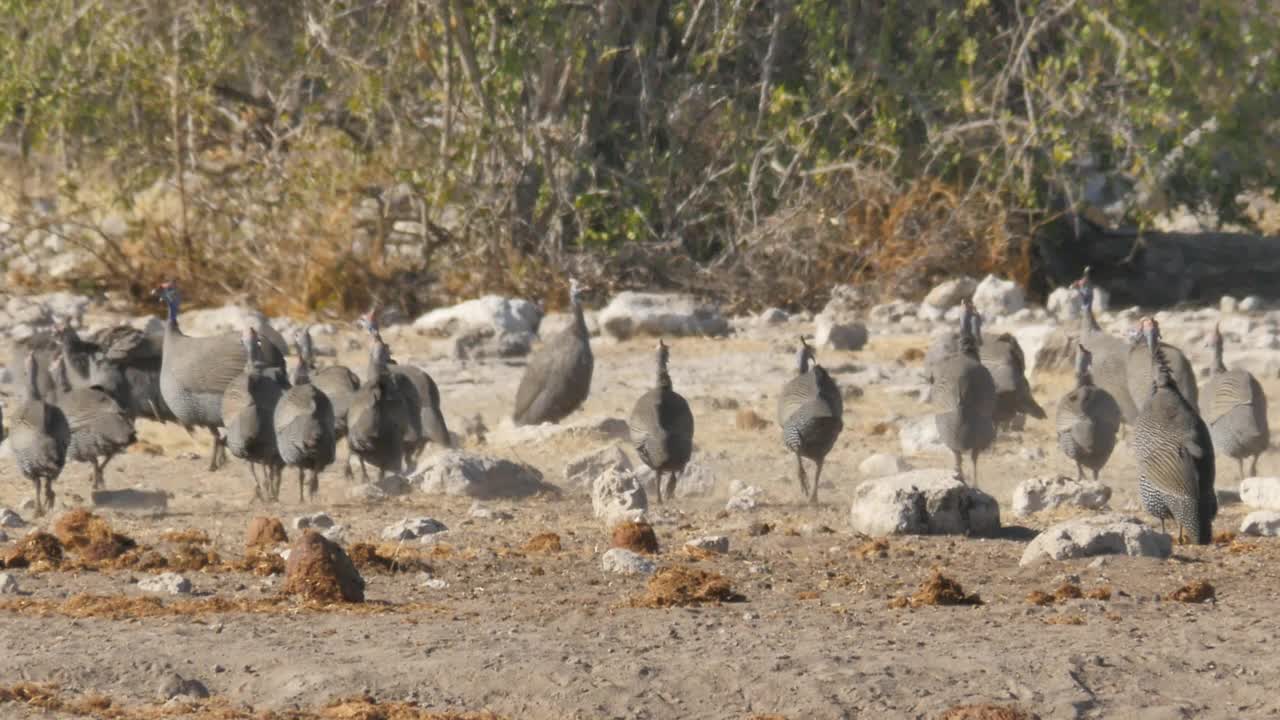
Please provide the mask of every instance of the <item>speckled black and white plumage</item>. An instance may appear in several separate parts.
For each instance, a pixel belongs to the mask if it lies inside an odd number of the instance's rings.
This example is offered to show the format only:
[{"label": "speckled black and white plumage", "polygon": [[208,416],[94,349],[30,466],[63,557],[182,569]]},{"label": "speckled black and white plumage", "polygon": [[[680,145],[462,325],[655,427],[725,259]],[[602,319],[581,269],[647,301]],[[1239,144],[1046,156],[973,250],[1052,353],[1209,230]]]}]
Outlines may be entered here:
[{"label": "speckled black and white plumage", "polygon": [[1091,373],[1095,386],[1109,394],[1120,408],[1124,422],[1130,424],[1136,420],[1137,412],[1128,384],[1128,365],[1130,344],[1124,340],[1105,333],[1098,324],[1093,313],[1093,290],[1087,267],[1085,275],[1074,284],[1081,306],[1081,322],[1077,342],[1091,353]]},{"label": "speckled black and white plumage", "polygon": [[35,487],[36,515],[42,515],[53,506],[55,496],[52,486],[64,467],[70,442],[70,427],[63,411],[55,405],[42,399],[37,370],[37,362],[34,352],[28,352],[24,363],[26,386],[26,396],[10,418],[9,443],[20,471]]},{"label": "speckled black and white plumage", "polygon": [[[265,366],[261,361],[261,340],[254,329],[250,328],[244,332],[243,342],[246,359],[242,372],[227,385],[222,399],[221,414],[226,424],[226,445],[231,454],[248,462],[255,480],[255,498],[263,500],[278,500],[280,474],[283,465],[276,439],[274,420],[276,408],[288,385],[278,368]],[[258,479],[255,466],[262,465],[267,479],[265,484]]]},{"label": "speckled black and white plumage", "polygon": [[1037,419],[1046,419],[1047,415],[1035,399],[1026,376],[1025,355],[1019,343],[1011,334],[1003,333],[995,337],[984,339],[979,346],[979,359],[991,374],[995,389],[995,407],[992,420],[999,426],[1007,425],[1020,415],[1028,415]]},{"label": "speckled black and white plumage", "polygon": [[[694,419],[687,401],[678,393],[674,391],[668,369],[669,349],[660,339],[657,351],[657,380],[655,386],[638,399],[629,418],[630,439],[641,461],[655,471],[655,483],[658,502],[662,502],[665,488],[667,498],[673,498],[678,477],[690,460],[693,447]],[[663,473],[669,476],[669,484],[663,488]]]},{"label": "speckled black and white plumage", "polygon": [[1171,372],[1159,338],[1159,325],[1147,317],[1143,322],[1153,381],[1148,397],[1136,420],[1131,442],[1139,472],[1139,491],[1145,509],[1162,522],[1172,520],[1178,523],[1180,537],[1185,531],[1196,544],[1208,544],[1212,538],[1212,523],[1218,509],[1215,491],[1215,455],[1209,429],[1183,394]]},{"label": "speckled black and white plumage", "polygon": [[57,404],[66,417],[71,432],[67,459],[77,462],[87,463],[92,466],[91,483],[93,490],[105,487],[105,469],[111,460],[137,439],[131,416],[109,393],[96,386],[71,387],[65,355],[54,359],[53,369],[55,382],[60,388]]},{"label": "speckled black and white plumage", "polygon": [[403,466],[405,429],[409,422],[408,408],[388,367],[391,352],[379,336],[374,335],[368,370],[364,380],[352,401],[348,416],[348,443],[352,450],[363,461],[373,465],[379,469],[380,478],[388,472],[400,472]]},{"label": "speckled black and white plumage", "polygon": [[941,440],[954,453],[957,477],[964,479],[962,458],[965,453],[970,454],[973,467],[971,482],[976,488],[978,481],[977,461],[980,453],[986,450],[994,440],[995,384],[990,372],[980,361],[976,333],[969,326],[960,335],[960,352],[948,358],[937,367],[931,399],[940,410],[935,416],[935,425]]},{"label": "speckled black and white plumage", "polygon": [[[297,468],[299,472],[299,502],[304,501],[304,488],[313,499],[319,487],[319,472],[334,462],[336,439],[334,411],[328,397],[310,382],[306,359],[300,355],[293,374],[291,386],[282,396],[276,406],[273,421],[276,444],[282,462],[287,466]],[[309,471],[310,483],[306,482]]]},{"label": "speckled black and white plumage", "polygon": [[571,279],[569,291],[573,320],[566,329],[548,338],[531,356],[517,390],[513,418],[515,425],[534,425],[546,422],[557,423],[578,409],[588,397],[594,368],[594,359],[580,301],[580,288],[575,280]]},{"label": "speckled black and white plumage", "polygon": [[1241,481],[1245,477],[1244,458],[1252,458],[1250,474],[1256,476],[1258,458],[1269,446],[1269,426],[1267,416],[1267,398],[1261,386],[1253,375],[1242,369],[1226,369],[1223,360],[1223,338],[1219,328],[1215,327],[1210,343],[1214,353],[1210,376],[1201,395],[1203,419],[1209,427],[1216,455],[1220,457],[1229,457],[1237,460]]},{"label": "speckled black and white plumage", "polygon": [[[802,337],[797,359],[797,374],[783,386],[778,403],[778,421],[781,427],[783,444],[796,456],[798,478],[802,491],[811,503],[817,503],[818,487],[824,462],[843,429],[843,398],[837,385],[824,368],[817,365],[812,347]],[[812,487],[808,482],[803,464],[803,457],[815,462],[815,472]]]},{"label": "speckled black and white plumage", "polygon": [[1077,386],[1059,401],[1055,421],[1059,449],[1077,465],[1077,478],[1083,481],[1083,468],[1090,468],[1095,481],[1115,449],[1117,433],[1123,418],[1121,409],[1110,393],[1094,384],[1090,370],[1092,354],[1085,347],[1078,347],[1076,363]]}]

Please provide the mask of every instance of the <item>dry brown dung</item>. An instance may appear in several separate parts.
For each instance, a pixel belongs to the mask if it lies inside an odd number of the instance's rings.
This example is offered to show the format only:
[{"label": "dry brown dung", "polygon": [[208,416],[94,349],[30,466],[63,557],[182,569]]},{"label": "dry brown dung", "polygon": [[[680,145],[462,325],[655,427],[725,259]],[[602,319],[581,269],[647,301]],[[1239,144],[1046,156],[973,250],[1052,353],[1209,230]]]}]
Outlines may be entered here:
[{"label": "dry brown dung", "polygon": [[645,593],[631,602],[634,607],[659,608],[723,602],[740,600],[741,596],[734,593],[728,580],[719,574],[677,565],[662,568],[648,581]]},{"label": "dry brown dung", "polygon": [[307,530],[291,545],[283,593],[301,595],[304,599],[328,602],[363,602],[365,583],[348,556],[341,547],[312,530]]},{"label": "dry brown dung", "polygon": [[613,547],[626,549],[634,552],[650,554],[656,554],[659,550],[658,540],[652,526],[647,523],[626,521],[613,528],[611,543]]},{"label": "dry brown dung", "polygon": [[270,517],[255,517],[249,525],[246,533],[245,544],[246,548],[269,546],[288,542],[288,538],[282,523],[278,518]]}]

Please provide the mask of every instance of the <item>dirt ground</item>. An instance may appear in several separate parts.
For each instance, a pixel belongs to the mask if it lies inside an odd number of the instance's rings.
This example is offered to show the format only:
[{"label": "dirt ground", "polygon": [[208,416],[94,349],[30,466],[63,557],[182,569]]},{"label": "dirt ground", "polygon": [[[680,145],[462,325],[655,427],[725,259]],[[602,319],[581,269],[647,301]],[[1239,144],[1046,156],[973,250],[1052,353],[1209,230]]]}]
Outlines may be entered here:
[{"label": "dirt ground", "polygon": [[[1208,547],[1177,547],[1170,561],[1116,557],[1019,567],[1021,552],[1036,531],[1066,515],[1016,519],[1007,508],[1018,481],[1073,469],[1052,440],[1052,414],[1071,381],[1065,376],[1036,376],[1032,387],[1051,417],[1003,438],[982,460],[980,486],[1001,501],[1006,529],[1001,538],[895,537],[878,544],[850,532],[847,517],[860,461],[873,452],[899,452],[896,423],[929,408],[891,388],[918,363],[900,361],[909,348],[924,348],[928,337],[878,328],[864,352],[821,352],[819,359],[843,386],[860,385],[846,403],[845,429],[827,464],[819,507],[804,506],[774,419],[776,395],[791,369],[794,336],[809,326],[787,325],[721,339],[670,339],[672,380],[695,408],[697,456],[715,471],[718,493],[671,503],[654,513],[662,566],[682,565],[722,574],[741,598],[736,602],[659,609],[634,606],[648,579],[604,573],[599,558],[610,542],[586,495],[548,493],[528,500],[487,502],[511,519],[473,519],[470,500],[415,494],[371,504],[353,500],[337,466],[323,476],[319,499],[299,505],[290,481],[278,506],[253,505],[248,469],[236,460],[217,473],[206,472],[208,438],[169,426],[141,425],[141,444],[109,467],[108,488],[160,489],[170,494],[167,512],[151,514],[95,509],[118,532],[164,551],[169,530],[201,529],[225,561],[242,557],[245,528],[256,515],[294,516],[323,510],[346,528],[346,542],[377,542],[382,527],[407,517],[434,516],[450,528],[412,572],[367,572],[366,606],[313,606],[277,597],[283,579],[217,566],[187,573],[194,595],[131,605],[148,573],[139,569],[13,570],[23,594],[0,596],[0,717],[255,717],[417,717],[381,711],[324,710],[335,699],[363,696],[444,712],[487,711],[504,718],[940,718],[957,705],[992,704],[1051,718],[1242,718],[1280,714],[1280,679],[1269,670],[1280,658],[1268,649],[1280,631],[1276,541],[1242,538]],[[447,420],[457,433],[478,413],[492,431],[481,451],[530,463],[559,484],[567,460],[617,440],[582,432],[530,434],[504,427],[523,362],[458,362],[448,358],[449,343],[402,328],[386,332],[397,357],[421,363],[440,384]],[[576,418],[626,417],[653,374],[652,339],[615,343],[598,337],[592,395]],[[937,569],[982,600],[977,606],[901,606]],[[1139,514],[1132,454],[1121,445],[1102,476],[1113,488],[1112,508]],[[69,466],[58,483],[59,507],[36,526],[45,526],[89,497],[87,466]],[[198,704],[164,703],[159,687],[172,672],[205,684],[214,699]],[[0,463],[0,506],[19,508],[32,492],[9,458]],[[724,512],[726,490],[733,479],[761,487],[766,503],[752,512]],[[709,533],[731,538],[728,555],[694,557],[680,550],[685,540]],[[1171,598],[1180,587],[1203,579],[1216,589],[1215,601],[1188,604]],[[345,332],[317,343],[342,348],[341,359],[362,374],[364,362]],[[771,422],[765,430],[738,429],[731,399]],[[526,541],[544,531],[560,535],[561,551],[524,551]],[[1095,596],[1034,604],[1032,593],[1074,595],[1066,583]],[[6,691],[25,681],[47,685],[43,701]],[[1225,506],[1215,528],[1235,530],[1245,510]],[[914,467],[949,467],[949,455],[908,457]],[[1235,466],[1221,467],[1218,487],[1235,487]],[[10,529],[6,551],[27,531]],[[1264,473],[1278,464],[1270,452],[1261,460]],[[1267,379],[1263,386],[1276,398],[1280,383]],[[954,717],[1019,717],[1011,713]]]}]

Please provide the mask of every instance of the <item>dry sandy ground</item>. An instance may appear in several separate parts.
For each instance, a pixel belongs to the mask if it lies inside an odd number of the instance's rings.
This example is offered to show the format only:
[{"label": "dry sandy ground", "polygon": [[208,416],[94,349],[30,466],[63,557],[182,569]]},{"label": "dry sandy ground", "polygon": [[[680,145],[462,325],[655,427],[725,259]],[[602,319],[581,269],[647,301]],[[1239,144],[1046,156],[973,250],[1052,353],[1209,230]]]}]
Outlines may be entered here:
[{"label": "dry sandy ground", "polygon": [[[347,528],[347,541],[376,540],[381,528],[402,518],[429,515],[450,527],[429,571],[448,586],[433,589],[422,572],[366,575],[371,606],[360,610],[253,601],[275,598],[282,578],[227,571],[190,572],[197,604],[180,613],[141,617],[129,612],[77,615],[76,594],[137,597],[142,571],[14,571],[25,595],[0,597],[0,689],[22,681],[57,684],[63,697],[105,696],[118,706],[157,703],[158,686],[171,671],[200,681],[231,707],[279,711],[320,708],[333,699],[365,693],[386,701],[412,700],[435,710],[487,710],[508,718],[882,718],[937,718],[957,704],[988,703],[1019,707],[1043,717],[1238,718],[1280,714],[1280,679],[1270,670],[1277,663],[1277,543],[1271,539],[1178,549],[1170,561],[1111,557],[1099,566],[1086,560],[1019,568],[1018,559],[1033,532],[1062,516],[1019,521],[1006,511],[1012,490],[1023,479],[1070,468],[1051,439],[1051,422],[1031,422],[1024,433],[1004,438],[983,461],[982,486],[1005,504],[1007,532],[1001,539],[891,538],[883,552],[865,552],[867,540],[848,531],[848,504],[862,458],[876,451],[898,452],[894,417],[921,415],[926,407],[872,383],[846,404],[846,429],[828,463],[820,508],[799,505],[793,461],[782,451],[778,429],[739,430],[733,412],[712,400],[734,399],[772,421],[776,394],[792,363],[789,349],[799,325],[722,340],[675,340],[671,374],[696,411],[698,455],[715,469],[720,495],[680,501],[656,514],[662,564],[682,564],[722,573],[745,601],[668,610],[630,607],[646,580],[602,573],[598,558],[610,542],[584,495],[547,496],[488,505],[512,513],[510,520],[471,519],[468,500],[417,495],[370,505],[345,499],[348,486],[335,469],[324,475],[320,499],[299,506],[289,483],[279,507],[252,506],[248,470],[236,461],[218,473],[206,473],[207,439],[148,424],[141,435],[162,454],[131,452],[108,471],[108,487],[160,488],[172,494],[167,514],[150,516],[100,510],[118,531],[161,548],[166,529],[202,529],[225,559],[242,555],[244,530],[253,516],[326,511]],[[500,427],[521,372],[520,362],[457,363],[446,358],[447,342],[389,331],[396,355],[422,363],[439,381],[453,429],[478,412],[493,430],[485,451],[531,463],[557,483],[568,459],[613,441],[581,432],[530,443]],[[597,342],[594,392],[580,416],[625,416],[652,376],[652,341]],[[864,353],[823,353],[820,359],[845,384],[868,363],[896,371],[904,349],[925,346],[926,337],[879,335]],[[982,598],[982,606],[890,608],[891,600],[914,593],[936,568]],[[1137,507],[1132,456],[1121,446],[1103,476],[1115,489],[1112,508]],[[735,478],[765,488],[768,503],[751,513],[724,514],[724,492]],[[1033,590],[1051,592],[1067,581],[1086,591],[1110,588],[1110,600],[1076,599],[1041,607],[1026,601]],[[712,533],[729,535],[733,547],[726,556],[691,560],[678,550],[686,539]],[[85,467],[70,466],[59,483],[61,513],[89,496]],[[18,507],[31,492],[9,460],[0,467],[0,506]],[[1182,585],[1202,578],[1216,586],[1217,602],[1189,605],[1168,599]],[[1032,385],[1050,414],[1069,379],[1037,376]],[[1,703],[2,717],[71,717],[73,711]],[[547,530],[562,536],[560,553],[521,553],[525,540]],[[363,362],[344,337],[319,339],[343,347],[342,359],[362,371]],[[1218,529],[1237,528],[1243,509],[1225,507]],[[915,467],[948,466],[949,457],[910,457]],[[1218,486],[1235,486],[1235,467],[1226,467]],[[237,608],[209,607],[211,599],[246,601]],[[767,535],[747,532],[758,521],[774,526]]]}]

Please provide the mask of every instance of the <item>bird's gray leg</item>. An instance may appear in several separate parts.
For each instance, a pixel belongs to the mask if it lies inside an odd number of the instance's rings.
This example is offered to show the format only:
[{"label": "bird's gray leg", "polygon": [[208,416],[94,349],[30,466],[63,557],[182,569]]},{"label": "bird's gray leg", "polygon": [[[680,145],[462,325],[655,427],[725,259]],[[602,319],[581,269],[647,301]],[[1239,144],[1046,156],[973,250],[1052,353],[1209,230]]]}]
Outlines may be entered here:
[{"label": "bird's gray leg", "polygon": [[1244,459],[1245,458],[1241,457],[1237,458],[1238,462],[1240,476],[1240,480],[1243,481],[1245,479],[1244,464]]},{"label": "bird's gray leg", "polygon": [[805,497],[809,497],[809,488],[805,471],[801,455],[798,452],[796,455],[798,475],[799,482],[803,493]]},{"label": "bird's gray leg", "polygon": [[304,503],[305,470],[303,468],[299,468],[298,482],[299,494],[299,503]]},{"label": "bird's gray leg", "polygon": [[116,456],[113,454],[107,456],[103,459],[98,467],[96,480],[95,489],[100,489],[105,487],[105,471],[108,464]]},{"label": "bird's gray leg", "polygon": [[52,511],[55,499],[55,494],[52,488],[54,477],[46,477],[44,489],[45,509],[49,511]]},{"label": "bird's gray leg", "polygon": [[662,473],[659,471],[655,471],[655,488],[657,504],[664,504],[663,494]]},{"label": "bird's gray leg", "polygon": [[962,453],[958,451],[953,451],[955,459],[955,476],[962,482],[964,482],[964,478],[962,466]]},{"label": "bird's gray leg", "polygon": [[1250,477],[1256,477],[1258,472],[1257,466],[1261,453],[1253,456],[1251,463]]},{"label": "bird's gray leg", "polygon": [[1077,480],[1082,483],[1084,479],[1083,468],[1080,462],[1076,461],[1077,469]]},{"label": "bird's gray leg", "polygon": [[368,483],[369,481],[369,477],[366,466],[365,462],[363,458],[359,458],[359,460],[363,482]]},{"label": "bird's gray leg", "polygon": [[978,461],[979,451],[975,449],[971,454],[973,469],[972,487],[976,489],[978,486],[979,479],[978,472]]},{"label": "bird's gray leg", "polygon": [[308,489],[309,498],[313,501],[318,493],[319,483],[319,469],[313,469],[312,471],[311,480]]},{"label": "bird's gray leg", "polygon": [[254,502],[266,502],[266,499],[263,494],[263,488],[257,474],[255,463],[250,462],[249,465],[254,482]]},{"label": "bird's gray leg", "polygon": [[809,497],[810,504],[815,505],[818,503],[818,494],[820,478],[824,463],[823,459],[816,460],[815,469],[815,473]]},{"label": "bird's gray leg", "polygon": [[670,499],[674,500],[675,491],[678,474],[678,472],[673,471],[668,474],[667,497]]},{"label": "bird's gray leg", "polygon": [[1092,471],[1093,479],[1095,483],[1099,482],[1099,470],[1095,469],[1093,470]]},{"label": "bird's gray leg", "polygon": [[41,484],[41,480],[37,475],[32,481],[34,486],[35,504],[35,513],[36,517],[40,517],[44,515],[44,511],[42,503]]}]

